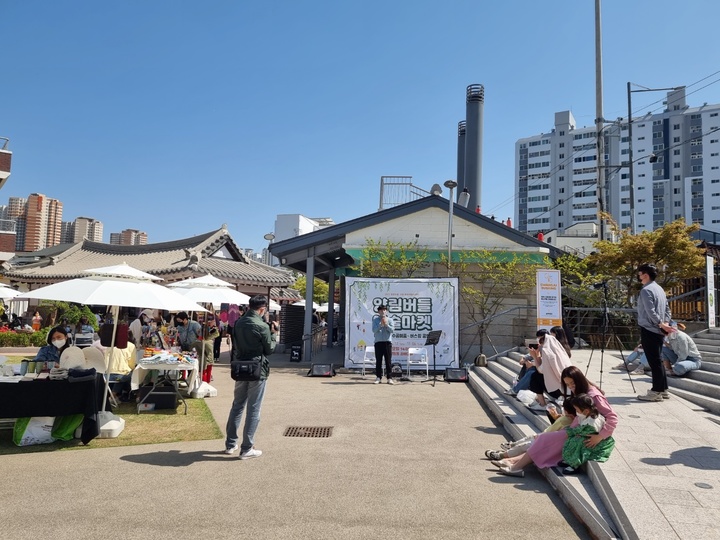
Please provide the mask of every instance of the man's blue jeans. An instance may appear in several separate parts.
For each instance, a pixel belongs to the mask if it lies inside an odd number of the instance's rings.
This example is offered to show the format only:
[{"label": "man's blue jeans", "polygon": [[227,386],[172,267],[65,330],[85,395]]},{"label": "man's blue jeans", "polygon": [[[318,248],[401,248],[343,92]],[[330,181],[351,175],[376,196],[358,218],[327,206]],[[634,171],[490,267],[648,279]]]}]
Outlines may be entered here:
[{"label": "man's blue jeans", "polygon": [[243,432],[243,437],[239,452],[244,453],[254,447],[254,435],[259,424],[261,407],[264,395],[266,380],[258,381],[235,381],[234,400],[229,415],[226,428],[226,448],[230,449],[238,444],[238,431],[242,418],[243,412],[247,404],[247,412]]},{"label": "man's blue jeans", "polygon": [[670,348],[666,346],[663,346],[662,353],[663,358],[669,361],[672,367],[673,372],[678,376],[682,376],[693,370],[698,370],[701,366],[701,359],[688,356],[687,358],[679,361],[676,353]]}]

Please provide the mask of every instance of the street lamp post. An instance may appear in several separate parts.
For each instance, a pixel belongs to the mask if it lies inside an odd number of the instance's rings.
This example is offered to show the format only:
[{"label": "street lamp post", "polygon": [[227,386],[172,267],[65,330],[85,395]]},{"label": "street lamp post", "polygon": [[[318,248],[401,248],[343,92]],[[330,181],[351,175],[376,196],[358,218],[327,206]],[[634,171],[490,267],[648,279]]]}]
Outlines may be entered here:
[{"label": "street lamp post", "polygon": [[630,215],[630,225],[632,235],[636,233],[635,206],[634,181],[634,167],[632,146],[633,142],[632,127],[633,122],[632,115],[632,104],[631,97],[633,93],[642,92],[663,91],[676,90],[680,87],[656,88],[652,88],[640,87],[640,89],[632,90],[631,88],[634,83],[628,82],[627,87],[628,115],[628,153],[629,165],[628,169],[629,181]]},{"label": "street lamp post", "polygon": [[450,190],[449,197],[449,213],[448,236],[448,278],[451,274],[452,243],[453,227],[453,213],[454,207],[453,192],[454,188],[458,186],[457,182],[453,180],[446,180],[443,185]]},{"label": "street lamp post", "polygon": [[270,252],[269,246],[275,238],[275,235],[272,233],[268,233],[264,235],[264,239],[268,241],[268,245],[267,254],[268,255],[267,262],[268,266],[272,266],[272,255]]}]

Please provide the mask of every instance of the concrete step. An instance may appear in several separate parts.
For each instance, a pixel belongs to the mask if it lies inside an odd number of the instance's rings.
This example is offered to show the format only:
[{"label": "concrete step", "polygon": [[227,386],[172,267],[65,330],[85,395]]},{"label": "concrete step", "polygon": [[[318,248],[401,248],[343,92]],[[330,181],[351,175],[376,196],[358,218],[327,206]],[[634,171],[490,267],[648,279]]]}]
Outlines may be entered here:
[{"label": "concrete step", "polygon": [[693,391],[689,391],[679,386],[675,385],[671,382],[669,382],[669,390],[672,394],[682,398],[714,414],[720,414],[720,401],[719,399],[703,395]]},{"label": "concrete step", "polygon": [[701,369],[691,371],[685,378],[692,380],[700,381],[720,387],[720,371],[712,371],[715,369],[720,369],[720,365],[707,364],[713,369],[705,369],[706,364],[703,362]]},{"label": "concrete step", "polygon": [[[532,424],[537,432],[541,432],[550,425],[544,410],[537,411],[528,408],[520,402],[514,396],[505,395],[504,392],[509,386],[508,382],[495,372],[491,367],[481,369],[476,372],[495,393],[504,396],[505,399],[514,406],[518,413],[524,416],[528,422]],[[488,362],[489,366],[494,362]],[[495,368],[499,367],[496,364]]]},{"label": "concrete step", "polygon": [[716,353],[705,351],[699,349],[702,359],[703,363],[707,362],[710,363],[716,363],[716,364],[720,363],[720,353]]},{"label": "concrete step", "polygon": [[[710,398],[716,400],[720,400],[720,386],[701,381],[683,377],[668,377],[668,385],[671,390],[679,389],[694,395]],[[698,403],[695,400],[687,398],[694,403]]]},{"label": "concrete step", "polygon": [[[632,529],[619,532],[604,501],[603,495],[611,501],[613,497],[606,497],[608,490],[612,496],[612,490],[605,487],[600,494],[593,482],[594,473],[590,469],[593,464],[589,464],[589,473],[569,476],[564,476],[557,467],[539,470],[558,493],[569,508],[586,526],[594,538],[632,538],[637,536]],[[479,398],[491,411],[513,440],[538,432],[534,425],[508,400],[506,396],[497,392],[494,386],[490,385],[482,372],[490,369],[474,367],[470,373],[469,382],[471,388]],[[517,402],[520,407],[525,407]]]},{"label": "concrete step", "polygon": [[720,361],[714,362],[710,361],[706,361],[704,357],[703,357],[701,370],[710,372],[715,373],[720,373]]}]

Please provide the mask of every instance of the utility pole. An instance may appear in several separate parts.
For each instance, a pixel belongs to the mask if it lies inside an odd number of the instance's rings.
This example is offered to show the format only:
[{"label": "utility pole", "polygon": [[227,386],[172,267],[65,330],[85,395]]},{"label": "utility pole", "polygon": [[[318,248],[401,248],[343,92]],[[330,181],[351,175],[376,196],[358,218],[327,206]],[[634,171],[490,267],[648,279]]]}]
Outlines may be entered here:
[{"label": "utility pole", "polygon": [[601,23],[601,0],[595,0],[595,56],[596,78],[596,117],[595,121],[596,127],[597,171],[598,203],[599,233],[599,240],[605,240],[605,221],[602,214],[606,211],[606,190],[604,159],[604,146],[603,129],[604,125],[603,110],[603,89],[602,66],[602,46]]}]

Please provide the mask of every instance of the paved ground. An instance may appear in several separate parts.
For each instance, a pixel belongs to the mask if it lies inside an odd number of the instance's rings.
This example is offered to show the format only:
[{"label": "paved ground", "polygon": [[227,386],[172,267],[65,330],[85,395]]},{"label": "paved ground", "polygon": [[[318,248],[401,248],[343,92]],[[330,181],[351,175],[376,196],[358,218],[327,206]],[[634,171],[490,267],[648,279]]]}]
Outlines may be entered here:
[{"label": "paved ground", "polygon": [[574,350],[572,361],[596,382],[602,381],[602,388],[621,420],[615,432],[616,448],[608,462],[602,466],[613,493],[641,539],[685,539],[720,539],[720,417],[676,396],[659,403],[637,401],[636,396],[647,392],[651,385],[650,375],[628,377],[628,373],[612,368],[621,362],[618,351],[607,352],[601,360],[600,351]]},{"label": "paved ground", "polygon": [[[374,385],[371,379],[343,373],[332,379],[304,377],[307,367],[287,364],[288,355],[275,355],[256,444],[264,453],[260,459],[244,461],[222,454],[223,440],[6,456],[1,459],[3,486],[0,495],[4,539],[52,537],[56,540],[110,536],[126,539],[183,537],[281,539],[448,539],[537,537],[540,530],[543,538],[588,538],[585,531],[539,474],[532,470],[523,480],[498,476],[488,462],[478,459],[484,449],[497,446],[505,437],[464,383]],[[222,428],[231,402],[232,385],[226,362],[215,368],[215,382],[220,395],[207,401]],[[287,426],[333,426],[332,437],[325,439],[284,438],[283,433]]]}]

